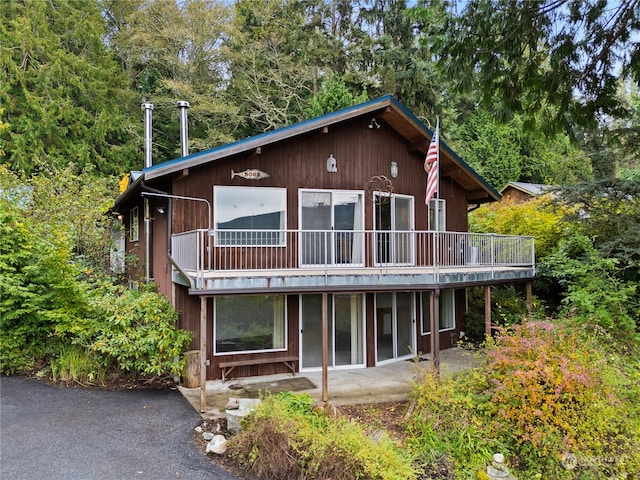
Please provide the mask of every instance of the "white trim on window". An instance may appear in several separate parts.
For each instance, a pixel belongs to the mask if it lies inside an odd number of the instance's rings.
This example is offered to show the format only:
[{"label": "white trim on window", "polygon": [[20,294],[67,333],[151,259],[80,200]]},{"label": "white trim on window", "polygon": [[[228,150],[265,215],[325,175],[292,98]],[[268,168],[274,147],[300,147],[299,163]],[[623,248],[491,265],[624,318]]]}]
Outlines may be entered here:
[{"label": "white trim on window", "polygon": [[[284,351],[288,350],[288,324],[286,303],[287,299],[286,295],[252,295],[248,296],[222,296],[214,298],[213,307],[214,327],[212,331],[214,356]],[[226,312],[230,317],[224,318],[219,311],[218,304],[220,300],[229,300],[233,302],[239,302],[235,311]],[[264,345],[271,344],[271,348],[233,348],[240,342],[244,342],[248,345],[257,345],[260,341],[260,337],[264,337]],[[271,313],[271,324],[264,322],[266,313]],[[259,305],[271,299],[271,309],[266,305]],[[223,342],[228,345],[222,351],[218,351]],[[221,335],[221,328],[227,328],[225,334]],[[259,304],[251,306],[252,298]],[[261,318],[251,319],[252,313]],[[242,333],[252,333],[243,337]],[[232,330],[238,328],[237,333]],[[239,335],[234,337],[235,332]]]},{"label": "white trim on window", "polygon": [[432,199],[429,203],[428,213],[429,229],[431,231],[435,231],[436,227],[435,216],[436,202],[438,202],[439,208],[438,231],[446,231],[446,200],[442,199]]},{"label": "white trim on window", "polygon": [[[358,190],[307,189],[301,187],[298,192],[298,221],[300,233],[299,250],[299,265],[306,267],[332,265],[341,265],[360,266],[364,264],[364,191]],[[353,204],[353,212],[349,211]]]},{"label": "white trim on window", "polygon": [[287,193],[287,188],[271,187],[213,186],[214,207],[214,222],[216,233],[216,246],[275,246],[286,247]]}]

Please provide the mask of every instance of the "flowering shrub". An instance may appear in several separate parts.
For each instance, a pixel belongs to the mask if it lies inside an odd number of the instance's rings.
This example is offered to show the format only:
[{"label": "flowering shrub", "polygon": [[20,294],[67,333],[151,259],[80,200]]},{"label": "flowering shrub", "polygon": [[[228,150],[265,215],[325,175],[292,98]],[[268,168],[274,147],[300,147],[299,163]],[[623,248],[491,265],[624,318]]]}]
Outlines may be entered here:
[{"label": "flowering shrub", "polygon": [[590,350],[580,346],[581,342],[577,336],[556,328],[549,322],[515,325],[509,333],[504,333],[497,339],[496,346],[489,349],[487,356],[487,370],[489,385],[490,412],[496,416],[496,429],[506,422],[519,445],[528,442],[545,456],[560,443],[565,451],[577,448],[587,448],[587,439],[581,436],[580,427],[585,410],[602,396],[610,401],[612,392],[604,384],[598,372],[601,362]]},{"label": "flowering shrub", "polygon": [[[413,447],[427,459],[446,454],[455,461],[458,478],[468,478],[473,472],[486,466],[493,452],[502,452],[509,460],[517,478],[621,478],[625,475],[640,475],[640,407],[636,401],[640,392],[637,370],[620,366],[625,360],[607,355],[593,338],[558,324],[540,322],[514,326],[501,332],[487,348],[485,363],[478,369],[453,377],[426,375],[415,386],[412,393],[414,411],[407,425],[414,437]],[[567,457],[578,461],[573,464],[567,463]]]}]

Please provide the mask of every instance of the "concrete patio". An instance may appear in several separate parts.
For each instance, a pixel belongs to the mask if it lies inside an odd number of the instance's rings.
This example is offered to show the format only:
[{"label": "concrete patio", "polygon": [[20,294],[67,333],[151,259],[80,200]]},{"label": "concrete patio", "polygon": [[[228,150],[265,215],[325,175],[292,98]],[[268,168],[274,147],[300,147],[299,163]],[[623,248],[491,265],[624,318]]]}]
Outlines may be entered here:
[{"label": "concrete patio", "polygon": [[[431,364],[429,355],[423,355],[419,361],[414,360],[400,361],[376,367],[340,370],[328,370],[328,401],[335,405],[370,403],[406,400],[412,382],[422,369],[429,369]],[[255,377],[232,378],[223,383],[220,379],[207,381],[207,408],[202,417],[208,420],[225,417],[225,406],[231,398],[259,398],[260,394],[266,392],[276,393],[289,390],[299,393],[307,393],[317,402],[322,401],[322,371],[284,374]],[[474,353],[457,348],[440,351],[440,366],[441,374],[452,373],[471,368],[478,364],[480,360]],[[200,413],[200,388],[187,388],[180,386],[179,389],[196,411]]]}]

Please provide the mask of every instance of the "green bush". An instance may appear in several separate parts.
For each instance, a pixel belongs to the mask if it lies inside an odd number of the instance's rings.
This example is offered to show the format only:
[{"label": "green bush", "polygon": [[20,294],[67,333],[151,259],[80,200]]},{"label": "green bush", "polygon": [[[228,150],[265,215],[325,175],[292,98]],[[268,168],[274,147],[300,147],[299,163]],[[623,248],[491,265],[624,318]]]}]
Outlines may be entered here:
[{"label": "green bush", "polygon": [[319,409],[311,409],[311,396],[286,393],[266,396],[253,414],[243,424],[243,431],[229,440],[229,452],[258,479],[289,479],[293,478],[322,479],[338,478],[343,479],[408,480],[416,477],[410,458],[384,433],[379,432],[375,435],[358,423],[328,416]]},{"label": "green bush", "polygon": [[177,315],[167,300],[147,287],[140,293],[112,285],[111,279],[102,277],[99,271],[109,248],[107,207],[111,202],[106,180],[92,178],[89,173],[78,176],[71,175],[71,168],[45,172],[24,182],[0,165],[0,311],[0,370],[6,374],[29,373],[49,363],[53,377],[85,381],[100,378],[107,371],[115,371],[132,376],[147,376],[181,372],[184,363],[181,354],[190,342],[190,334],[175,327]]},{"label": "green bush", "polygon": [[91,317],[79,328],[74,329],[75,342],[96,353],[104,368],[113,368],[122,373],[137,376],[148,376],[168,374],[179,375],[184,368],[185,359],[182,355],[191,342],[191,333],[176,327],[177,313],[170,305],[165,297],[153,291],[151,286],[147,286],[139,292],[119,286],[114,286],[107,283],[95,289],[89,298]]},{"label": "green bush", "polygon": [[637,337],[637,323],[639,319],[638,284],[635,280],[625,280],[619,265],[620,260],[614,257],[608,258],[602,255],[585,235],[577,234],[561,242],[559,250],[549,257],[545,263],[553,267],[547,269],[565,291],[563,313],[572,317],[579,323],[596,325],[625,336]]},{"label": "green bush", "polygon": [[58,324],[73,324],[83,315],[86,305],[82,288],[76,279],[79,270],[72,261],[73,257],[65,233],[52,231],[45,239],[32,232],[29,222],[23,218],[19,210],[0,200],[0,310],[0,367],[3,373],[27,373],[61,347],[61,338],[52,337],[52,333]]}]

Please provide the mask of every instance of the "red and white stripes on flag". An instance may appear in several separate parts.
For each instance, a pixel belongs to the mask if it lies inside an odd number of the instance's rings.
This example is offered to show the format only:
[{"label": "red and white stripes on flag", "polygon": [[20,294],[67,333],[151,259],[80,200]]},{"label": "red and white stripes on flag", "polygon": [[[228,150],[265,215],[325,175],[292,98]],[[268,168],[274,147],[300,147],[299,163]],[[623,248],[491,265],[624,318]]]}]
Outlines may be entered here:
[{"label": "red and white stripes on flag", "polygon": [[425,204],[429,205],[430,200],[435,196],[438,190],[439,172],[439,118],[437,121],[435,132],[432,137],[424,163],[424,168],[428,176],[426,189]]}]

